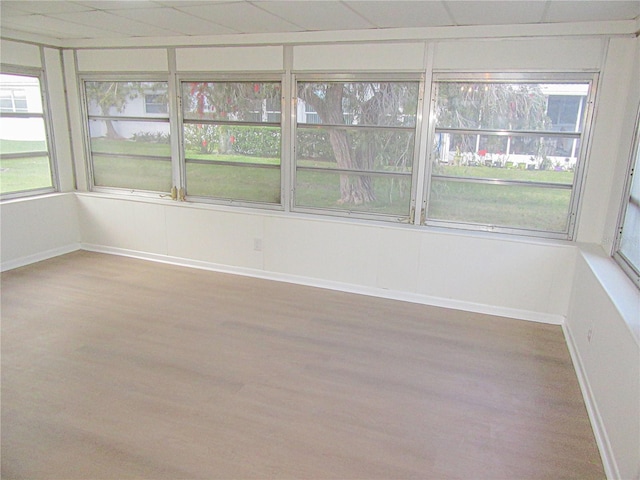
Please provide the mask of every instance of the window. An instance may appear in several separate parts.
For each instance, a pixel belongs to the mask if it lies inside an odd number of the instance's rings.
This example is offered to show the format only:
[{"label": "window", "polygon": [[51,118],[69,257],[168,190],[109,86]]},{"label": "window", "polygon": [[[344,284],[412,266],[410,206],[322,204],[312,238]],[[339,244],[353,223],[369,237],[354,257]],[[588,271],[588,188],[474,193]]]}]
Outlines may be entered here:
[{"label": "window", "polygon": [[166,94],[145,94],[145,113],[155,113],[168,114],[168,109],[167,98]]},{"label": "window", "polygon": [[53,164],[48,142],[47,125],[39,74],[24,74],[24,72],[8,72],[0,74],[0,194],[5,198],[55,191]]},{"label": "window", "polygon": [[426,220],[427,224],[510,232],[571,239],[577,206],[577,193],[582,162],[585,128],[592,89],[592,77],[555,75],[547,78],[513,78],[484,75],[452,76],[441,74],[434,77],[435,124]]},{"label": "window", "polygon": [[[169,192],[172,186],[172,171],[167,93],[168,89],[167,82],[133,81],[99,81],[88,80],[84,81],[89,127],[91,167],[94,187],[112,187],[138,191]],[[152,97],[155,111],[148,111],[147,97]]]},{"label": "window", "polygon": [[0,112],[28,112],[28,106],[26,94],[26,90],[23,88],[10,87],[7,85],[8,88],[3,88],[0,92]]},{"label": "window", "polygon": [[358,216],[385,215],[397,220],[408,220],[410,216],[416,131],[416,117],[420,81],[328,81],[304,80],[297,82],[297,97],[295,147],[295,184],[294,209],[319,209]]},{"label": "window", "polygon": [[622,210],[619,224],[614,257],[636,284],[640,287],[640,177],[638,173],[640,166],[640,109],[636,123],[635,138],[629,170],[628,183],[625,192],[625,203]]},{"label": "window", "polygon": [[281,198],[281,82],[259,81],[184,81],[182,85],[183,131],[183,148],[186,172],[186,194],[190,197],[208,198],[223,202],[254,202],[280,205]]}]

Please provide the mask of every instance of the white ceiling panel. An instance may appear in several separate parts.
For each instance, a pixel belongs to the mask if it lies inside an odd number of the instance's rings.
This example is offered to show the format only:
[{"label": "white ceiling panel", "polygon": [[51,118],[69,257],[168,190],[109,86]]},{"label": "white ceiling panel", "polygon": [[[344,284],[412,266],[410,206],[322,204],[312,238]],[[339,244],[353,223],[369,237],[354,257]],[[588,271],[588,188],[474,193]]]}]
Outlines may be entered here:
[{"label": "white ceiling panel", "polygon": [[166,30],[162,28],[152,26],[131,20],[124,17],[119,17],[107,12],[96,10],[93,11],[51,15],[51,17],[77,24],[116,32],[134,37],[139,36],[163,36],[167,34]]},{"label": "white ceiling panel", "polygon": [[130,9],[118,11],[112,11],[112,13],[137,21],[162,28],[185,35],[203,35],[226,34],[234,33],[234,31],[227,28],[172,8],[163,7],[151,9]]},{"label": "white ceiling panel", "polygon": [[530,0],[526,2],[508,1],[463,1],[446,1],[445,4],[455,21],[455,25],[476,25],[491,24],[495,25],[516,24],[529,24],[540,23],[543,17],[545,6],[547,2],[542,0]]},{"label": "white ceiling panel", "polygon": [[71,23],[66,21],[34,14],[32,15],[15,17],[12,21],[11,28],[25,32],[51,36],[55,38],[106,38],[119,36],[118,32],[109,31],[94,27]]},{"label": "white ceiling panel", "polygon": [[603,1],[588,1],[588,2],[577,0],[571,1],[565,0],[563,1],[552,1],[548,2],[547,12],[543,21],[552,23],[569,22],[597,21],[602,20],[618,20],[631,19],[640,15],[640,0],[624,1],[613,0]]},{"label": "white ceiling panel", "polygon": [[164,6],[154,1],[146,0],[76,0],[75,3],[82,5],[91,9],[104,10],[142,9],[140,8],[148,9],[159,8]]},{"label": "white ceiling panel", "polygon": [[75,2],[65,1],[40,1],[18,0],[2,0],[0,3],[0,10],[4,16],[6,6],[7,7],[26,12],[39,14],[62,13],[81,12],[91,10],[91,8],[82,5]]},{"label": "white ceiling panel", "polygon": [[291,32],[303,30],[301,28],[265,11],[258,8],[248,2],[237,2],[233,3],[213,3],[205,5],[184,7],[178,4],[174,7],[184,12],[216,23],[219,22],[226,27],[240,33],[262,33]]},{"label": "white ceiling panel", "polygon": [[113,0],[0,0],[0,27],[15,32],[46,35],[59,39],[129,37],[205,36],[244,33],[249,34],[372,29],[472,25],[506,25],[598,21],[634,20],[640,15],[640,0]]},{"label": "white ceiling panel", "polygon": [[254,4],[260,8],[274,14],[308,31],[331,30],[358,29],[374,28],[376,26],[368,21],[341,2],[313,1],[300,2],[282,1],[261,1]]},{"label": "white ceiling panel", "polygon": [[400,28],[421,27],[453,25],[453,22],[442,2],[437,1],[423,2],[402,0],[390,2],[375,1],[348,1],[344,3],[357,12],[371,23],[380,28]]}]

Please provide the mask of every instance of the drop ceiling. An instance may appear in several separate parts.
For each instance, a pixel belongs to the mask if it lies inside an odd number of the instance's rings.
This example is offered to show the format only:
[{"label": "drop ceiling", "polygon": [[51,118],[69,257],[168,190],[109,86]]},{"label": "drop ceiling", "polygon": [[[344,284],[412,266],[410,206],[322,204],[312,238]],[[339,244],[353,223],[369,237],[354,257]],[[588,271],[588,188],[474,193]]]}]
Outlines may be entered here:
[{"label": "drop ceiling", "polygon": [[1,0],[0,5],[0,26],[5,37],[11,38],[16,35],[37,35],[59,40],[132,38],[151,37],[161,38],[221,35],[388,29],[397,28],[490,25],[512,25],[637,20],[640,15],[640,0],[505,0],[501,1],[427,0],[362,0],[286,1],[264,0],[156,1],[142,0],[116,1],[61,1]]}]

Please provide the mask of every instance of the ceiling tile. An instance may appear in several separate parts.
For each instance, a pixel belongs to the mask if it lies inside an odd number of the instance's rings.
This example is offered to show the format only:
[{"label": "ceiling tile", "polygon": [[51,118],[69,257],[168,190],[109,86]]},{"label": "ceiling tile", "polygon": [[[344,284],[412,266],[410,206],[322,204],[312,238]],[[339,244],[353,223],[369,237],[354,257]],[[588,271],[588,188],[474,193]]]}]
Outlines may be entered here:
[{"label": "ceiling tile", "polygon": [[295,2],[287,1],[257,1],[253,4],[263,10],[270,12],[287,21],[310,31],[356,29],[372,28],[376,26],[361,16],[340,2],[316,1]]},{"label": "ceiling tile", "polygon": [[143,9],[141,8],[149,9],[163,7],[159,3],[149,0],[76,0],[75,3],[98,10],[111,10],[134,9]]},{"label": "ceiling tile", "polygon": [[64,13],[88,11],[92,8],[73,2],[65,1],[36,1],[14,0],[2,0],[0,3],[0,10],[4,13],[5,7],[9,7],[26,12],[45,15],[51,13]]},{"label": "ceiling tile", "polygon": [[225,34],[237,33],[235,31],[172,8],[163,7],[152,9],[131,9],[118,11],[117,14],[126,18],[180,33],[186,35],[202,35]]},{"label": "ceiling tile", "polygon": [[164,29],[145,24],[106,12],[93,10],[95,11],[51,15],[51,16],[71,23],[89,26],[117,32],[134,37],[147,36],[163,36],[169,34],[175,34],[175,32],[168,32]]},{"label": "ceiling tile", "polygon": [[447,8],[453,17],[456,25],[492,25],[515,24],[532,24],[541,22],[543,17],[546,2],[542,0],[536,0],[520,1],[516,0],[462,1],[444,1]]},{"label": "ceiling tile", "polygon": [[41,15],[34,14],[34,15],[15,17],[11,19],[11,25],[7,27],[5,17],[2,18],[2,24],[3,28],[10,28],[30,33],[34,33],[51,36],[55,38],[99,38],[116,37],[120,34],[116,32],[112,32],[95,27],[84,26],[64,21],[59,19]]},{"label": "ceiling tile", "polygon": [[176,6],[176,8],[184,12],[222,25],[228,28],[241,33],[255,33],[286,32],[301,31],[300,27],[292,24],[258,8],[247,2],[223,3],[216,2],[205,5],[195,6]]},{"label": "ceiling tile", "polygon": [[553,1],[549,1],[544,21],[552,23],[565,22],[599,21],[608,20],[620,20],[631,19],[640,15],[640,1],[636,0],[630,1],[620,1],[616,0],[600,1],[557,0]]},{"label": "ceiling tile", "polygon": [[378,27],[383,28],[426,27],[433,26],[452,25],[452,21],[442,2],[438,1],[401,1],[387,2],[375,1],[349,1],[343,2],[363,17]]}]

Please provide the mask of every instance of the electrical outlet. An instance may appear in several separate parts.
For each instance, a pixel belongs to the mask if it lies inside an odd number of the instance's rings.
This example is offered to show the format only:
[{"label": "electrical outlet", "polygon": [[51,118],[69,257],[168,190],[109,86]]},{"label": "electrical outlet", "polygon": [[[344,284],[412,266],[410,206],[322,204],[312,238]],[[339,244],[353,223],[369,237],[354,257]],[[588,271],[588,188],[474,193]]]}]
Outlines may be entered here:
[{"label": "electrical outlet", "polygon": [[260,238],[254,238],[254,250],[259,252],[262,251],[262,239]]}]

